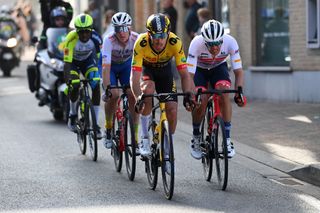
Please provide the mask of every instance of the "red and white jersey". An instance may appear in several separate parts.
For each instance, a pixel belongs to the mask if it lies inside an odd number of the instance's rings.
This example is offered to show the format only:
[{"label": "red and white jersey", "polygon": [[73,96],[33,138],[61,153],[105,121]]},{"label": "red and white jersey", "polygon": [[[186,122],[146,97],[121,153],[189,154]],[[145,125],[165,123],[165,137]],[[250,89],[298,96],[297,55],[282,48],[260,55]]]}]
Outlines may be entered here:
[{"label": "red and white jersey", "polygon": [[132,57],[134,44],[138,36],[138,33],[131,31],[128,41],[124,47],[118,40],[114,32],[112,32],[105,36],[103,40],[102,50],[101,52],[103,64],[109,64],[113,63],[120,64],[125,62]]},{"label": "red and white jersey", "polygon": [[189,72],[194,74],[196,71],[196,66],[205,69],[211,69],[217,66],[226,61],[228,56],[230,55],[231,63],[233,70],[237,69],[242,68],[241,58],[239,52],[239,47],[236,40],[231,36],[226,33],[223,37],[223,42],[221,46],[220,51],[217,56],[213,58],[211,53],[209,52],[204,40],[201,35],[196,36],[191,42],[189,48],[187,61],[188,67]]}]

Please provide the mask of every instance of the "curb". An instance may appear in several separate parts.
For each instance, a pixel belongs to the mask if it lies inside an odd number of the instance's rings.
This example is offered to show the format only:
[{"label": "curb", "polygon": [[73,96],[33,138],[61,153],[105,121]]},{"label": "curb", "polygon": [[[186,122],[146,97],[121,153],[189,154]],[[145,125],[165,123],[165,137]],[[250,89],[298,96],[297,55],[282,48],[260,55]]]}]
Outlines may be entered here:
[{"label": "curb", "polygon": [[298,179],[302,180],[306,182],[317,186],[320,187],[320,165],[318,162],[317,164],[313,164],[307,165],[300,167],[298,167],[288,172],[290,175]]}]

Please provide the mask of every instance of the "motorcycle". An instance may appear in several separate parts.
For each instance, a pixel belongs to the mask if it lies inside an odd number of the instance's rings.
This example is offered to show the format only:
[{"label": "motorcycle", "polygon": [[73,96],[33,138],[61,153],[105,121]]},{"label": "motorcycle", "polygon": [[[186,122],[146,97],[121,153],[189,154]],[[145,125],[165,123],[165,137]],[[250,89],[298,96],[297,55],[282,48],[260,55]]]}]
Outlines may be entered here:
[{"label": "motorcycle", "polygon": [[67,86],[64,81],[64,73],[63,50],[63,42],[67,34],[67,28],[48,28],[46,33],[47,37],[47,49],[39,50],[36,54],[34,64],[27,66],[27,72],[29,88],[32,93],[35,92],[35,96],[39,101],[39,106],[47,105],[52,113],[55,120],[62,120],[67,121],[69,112],[69,100],[66,94]]},{"label": "motorcycle", "polygon": [[7,77],[11,76],[11,72],[14,68],[19,66],[20,62],[20,58],[22,54],[23,46],[20,34],[18,32],[18,28],[14,21],[11,19],[0,20],[0,68],[3,72],[3,76]]}]

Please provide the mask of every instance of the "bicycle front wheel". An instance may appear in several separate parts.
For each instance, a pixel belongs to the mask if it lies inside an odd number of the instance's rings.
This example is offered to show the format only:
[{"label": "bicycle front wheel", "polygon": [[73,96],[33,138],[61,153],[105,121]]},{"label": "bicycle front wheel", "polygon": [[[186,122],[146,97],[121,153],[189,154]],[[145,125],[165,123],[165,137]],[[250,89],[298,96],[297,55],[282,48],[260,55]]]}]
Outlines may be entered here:
[{"label": "bicycle front wheel", "polygon": [[158,146],[158,139],[159,141],[158,135],[155,135],[155,129],[157,124],[156,123],[153,116],[151,116],[149,121],[148,132],[149,130],[149,135],[152,135],[151,154],[151,156],[145,158],[145,168],[150,189],[155,190],[158,180],[158,170],[160,159],[159,151]]},{"label": "bicycle front wheel", "polygon": [[78,118],[76,122],[76,124],[77,130],[76,128],[77,134],[77,140],[80,150],[81,154],[84,155],[86,154],[86,147],[87,149],[86,142],[85,126],[86,127],[85,121],[84,110],[84,105],[82,101],[79,101],[77,105],[77,112]]},{"label": "bicycle front wheel", "polygon": [[174,158],[174,154],[172,136],[169,130],[168,122],[167,121],[163,121],[161,127],[161,149],[160,154],[161,152],[161,165],[162,177],[165,194],[166,199],[171,200],[174,190],[174,182],[175,170],[174,165],[175,167]]},{"label": "bicycle front wheel", "polygon": [[135,176],[136,164],[136,147],[135,134],[133,120],[131,114],[127,111],[124,118],[124,136],[125,152],[126,168],[129,180],[133,181]]},{"label": "bicycle front wheel", "polygon": [[226,139],[225,128],[223,119],[219,116],[218,115],[215,119],[214,124],[214,134],[213,138],[214,142],[214,152],[216,168],[216,172],[219,186],[222,190],[225,190],[227,186],[228,178],[228,160],[227,143]]},{"label": "bicycle front wheel", "polygon": [[86,124],[87,130],[87,139],[89,143],[90,152],[92,160],[95,161],[97,160],[98,151],[97,142],[97,123],[94,109],[92,104],[90,103],[87,104],[86,114],[86,118],[87,126]]},{"label": "bicycle front wheel", "polygon": [[201,145],[201,149],[203,153],[202,157],[202,161],[204,177],[206,181],[210,181],[212,176],[213,164],[213,157],[212,144],[210,128],[210,122],[212,122],[213,114],[212,104],[213,103],[209,102],[207,107],[205,116],[201,123],[200,129],[201,133],[201,139],[202,143]]},{"label": "bicycle front wheel", "polygon": [[116,114],[114,114],[113,119],[112,139],[113,143],[111,151],[111,153],[112,157],[113,155],[115,168],[117,172],[120,172],[122,168],[122,163],[123,157],[122,152],[120,149],[120,138],[123,130],[121,126],[122,125],[122,121],[117,118]]}]

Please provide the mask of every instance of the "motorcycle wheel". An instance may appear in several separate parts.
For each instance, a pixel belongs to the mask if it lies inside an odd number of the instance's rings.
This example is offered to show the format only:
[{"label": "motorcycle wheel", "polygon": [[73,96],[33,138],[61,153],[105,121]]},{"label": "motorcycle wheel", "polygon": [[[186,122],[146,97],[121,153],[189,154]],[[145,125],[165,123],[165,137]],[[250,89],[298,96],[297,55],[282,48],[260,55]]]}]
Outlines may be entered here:
[{"label": "motorcycle wheel", "polygon": [[38,89],[37,86],[37,73],[36,66],[34,65],[28,65],[27,69],[27,73],[28,83],[29,89],[32,93]]}]

